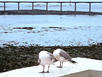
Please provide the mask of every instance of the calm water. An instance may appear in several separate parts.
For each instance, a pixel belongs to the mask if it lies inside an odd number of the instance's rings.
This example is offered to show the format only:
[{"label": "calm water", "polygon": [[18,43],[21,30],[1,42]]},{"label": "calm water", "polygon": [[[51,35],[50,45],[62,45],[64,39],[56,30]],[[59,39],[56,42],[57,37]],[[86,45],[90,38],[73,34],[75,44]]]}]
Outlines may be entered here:
[{"label": "calm water", "polygon": [[[62,15],[64,16],[58,15],[18,15],[20,16],[14,15],[2,15],[1,17],[0,15],[0,19],[2,19],[2,21],[0,21],[0,43],[1,45],[6,43],[10,44],[23,45],[30,45],[30,44],[46,46],[63,45],[63,46],[74,45],[72,46],[81,45],[89,45],[89,44],[102,42],[102,24],[101,20],[102,16],[98,15],[98,16],[79,15],[73,16],[75,15],[68,16],[70,15]],[[13,29],[16,27],[33,27],[33,29],[32,30],[22,29]]]}]

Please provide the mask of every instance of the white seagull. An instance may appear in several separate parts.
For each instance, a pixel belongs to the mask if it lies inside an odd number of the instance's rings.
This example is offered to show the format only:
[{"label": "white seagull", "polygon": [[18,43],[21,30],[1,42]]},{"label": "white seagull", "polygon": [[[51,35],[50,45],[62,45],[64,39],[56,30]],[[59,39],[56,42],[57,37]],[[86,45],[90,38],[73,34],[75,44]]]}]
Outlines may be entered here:
[{"label": "white seagull", "polygon": [[57,67],[59,68],[63,68],[63,62],[70,61],[71,63],[75,63],[77,62],[73,61],[71,57],[68,53],[61,49],[56,49],[55,51],[54,49],[53,55],[55,56],[56,60],[60,61],[60,66]]},{"label": "white seagull", "polygon": [[[38,60],[39,64],[43,66],[43,71],[39,73],[49,73],[50,64],[53,64],[56,60],[52,53],[45,51],[41,51],[39,54],[39,59]],[[45,65],[48,65],[48,69],[47,72],[44,71],[45,67]]]}]

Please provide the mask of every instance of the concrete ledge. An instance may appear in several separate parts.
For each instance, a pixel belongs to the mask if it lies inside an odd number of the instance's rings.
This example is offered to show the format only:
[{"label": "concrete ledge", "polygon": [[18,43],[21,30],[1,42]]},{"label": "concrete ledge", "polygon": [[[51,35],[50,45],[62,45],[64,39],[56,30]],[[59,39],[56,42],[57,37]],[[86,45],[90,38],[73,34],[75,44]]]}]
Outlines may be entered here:
[{"label": "concrete ledge", "polygon": [[58,76],[65,77],[102,77],[102,61],[100,60],[96,60],[85,58],[81,58],[77,57],[79,58],[73,58],[73,60],[74,60],[79,63],[74,64],[67,62],[64,63],[64,67],[62,68],[57,68],[56,66],[60,65],[59,64],[59,62],[57,62],[53,65],[51,65],[50,69],[50,73],[38,73],[42,71],[42,66],[38,65],[40,66],[36,66],[24,68],[14,70],[2,73],[0,73],[0,77],[60,77]]}]

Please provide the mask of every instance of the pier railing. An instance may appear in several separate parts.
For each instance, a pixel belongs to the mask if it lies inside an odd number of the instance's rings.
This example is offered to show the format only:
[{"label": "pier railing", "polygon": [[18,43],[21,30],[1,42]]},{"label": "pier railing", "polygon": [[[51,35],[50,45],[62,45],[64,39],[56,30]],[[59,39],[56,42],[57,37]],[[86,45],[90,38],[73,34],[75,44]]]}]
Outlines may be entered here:
[{"label": "pier railing", "polygon": [[[48,11],[49,10],[48,6],[49,8],[49,3],[56,3],[60,4],[59,8],[61,9],[58,11],[63,11],[63,4],[66,3],[70,3],[74,4],[74,11],[76,12],[77,11],[77,7],[78,5],[76,4],[81,3],[87,3],[88,5],[88,12],[92,12],[92,4],[95,3],[102,3],[102,2],[80,2],[66,1],[0,1],[0,4],[4,4],[2,5],[4,6],[0,7],[1,8],[3,9],[1,10],[0,11],[7,11],[6,7],[7,9],[6,4],[11,3],[17,3],[16,7],[17,5],[17,9],[15,10],[19,10],[17,11],[22,10],[24,9],[21,9],[22,2],[23,3],[30,3],[31,7],[30,11],[31,10],[34,10],[35,8],[34,9],[35,5],[33,4],[38,3],[45,3],[46,5],[45,6],[45,10]],[[52,10],[53,10],[53,9],[52,8]]]}]

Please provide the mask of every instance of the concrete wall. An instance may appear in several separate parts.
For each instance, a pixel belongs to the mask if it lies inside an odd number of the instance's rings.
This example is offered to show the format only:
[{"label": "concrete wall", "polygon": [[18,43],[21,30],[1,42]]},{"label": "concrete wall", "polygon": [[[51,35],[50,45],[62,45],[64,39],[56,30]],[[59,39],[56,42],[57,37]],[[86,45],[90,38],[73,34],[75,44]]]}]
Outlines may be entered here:
[{"label": "concrete wall", "polygon": [[89,70],[85,70],[87,71],[84,71],[72,74],[63,76],[61,77],[102,77],[102,71]]}]

